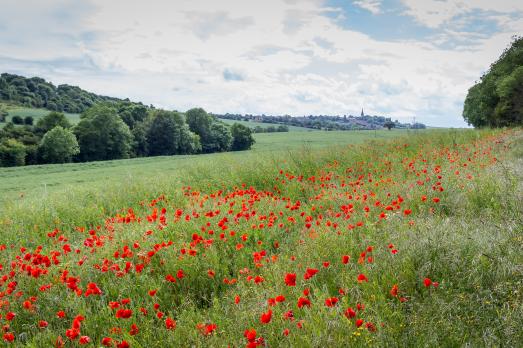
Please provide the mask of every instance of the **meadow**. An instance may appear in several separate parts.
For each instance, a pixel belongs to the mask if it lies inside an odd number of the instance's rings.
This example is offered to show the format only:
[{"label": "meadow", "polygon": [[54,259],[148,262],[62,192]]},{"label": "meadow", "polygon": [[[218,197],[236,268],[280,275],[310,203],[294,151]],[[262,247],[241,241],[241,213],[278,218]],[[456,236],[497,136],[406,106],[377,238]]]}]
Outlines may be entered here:
[{"label": "meadow", "polygon": [[[0,214],[0,312],[5,344],[34,347],[65,346],[150,347],[174,346],[251,347],[291,346],[298,347],[389,346],[521,346],[523,342],[523,218],[522,213],[523,133],[522,129],[403,132],[329,132],[287,133],[257,134],[255,150],[246,152],[2,169],[1,192],[5,197]],[[41,184],[54,181],[54,188],[42,192]],[[23,187],[24,196],[13,193]]]},{"label": "meadow", "polygon": [[[50,111],[46,109],[42,108],[36,108],[26,107],[15,105],[0,103],[0,107],[3,105],[8,113],[6,120],[7,122],[11,121],[12,117],[17,116],[24,118],[29,116],[33,117],[35,125],[39,118],[41,118],[48,114]],[[80,114],[70,113],[63,113],[72,124],[77,124],[80,119]],[[0,127],[4,127],[5,123],[0,123]]]},{"label": "meadow", "polygon": [[0,203],[7,200],[31,197],[41,197],[49,192],[60,190],[65,191],[69,189],[100,187],[121,182],[138,182],[160,176],[183,176],[182,172],[194,168],[198,168],[211,160],[214,163],[222,162],[234,164],[240,161],[247,162],[263,153],[269,158],[274,157],[276,153],[286,153],[290,150],[302,149],[307,150],[317,149],[329,146],[341,146],[351,144],[358,144],[372,140],[382,140],[406,134],[406,131],[397,130],[336,132],[315,131],[311,132],[296,132],[292,131],[283,133],[266,133],[254,134],[256,142],[251,151],[196,155],[164,156],[97,162],[42,165],[19,167],[0,168]]}]

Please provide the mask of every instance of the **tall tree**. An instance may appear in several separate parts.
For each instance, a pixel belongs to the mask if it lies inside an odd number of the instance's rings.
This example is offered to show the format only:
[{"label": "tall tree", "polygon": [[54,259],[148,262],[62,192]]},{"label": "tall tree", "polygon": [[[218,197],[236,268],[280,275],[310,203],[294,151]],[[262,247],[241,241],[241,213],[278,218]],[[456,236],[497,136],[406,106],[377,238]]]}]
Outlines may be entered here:
[{"label": "tall tree", "polygon": [[76,137],[70,129],[65,129],[60,126],[57,126],[46,133],[42,139],[38,149],[40,155],[44,163],[67,163],[72,161],[73,156],[77,155],[80,151],[80,149]]},{"label": "tall tree", "polygon": [[84,112],[81,116],[81,120],[74,128],[74,133],[77,137],[80,148],[80,152],[78,159],[82,161],[107,160],[124,158],[128,158],[130,153],[132,137],[129,128],[118,115],[115,108],[110,104],[97,104]]},{"label": "tall tree", "polygon": [[234,151],[247,150],[251,148],[255,141],[252,135],[252,132],[250,128],[238,123],[234,123],[231,127],[231,132],[233,140],[232,141],[232,150]]},{"label": "tall tree", "polygon": [[70,128],[71,124],[64,114],[60,112],[51,112],[46,115],[38,120],[36,126],[36,131],[42,134],[46,133],[57,126],[64,128]]},{"label": "tall tree", "polygon": [[464,103],[463,116],[468,123],[476,127],[484,127],[486,126],[495,127],[523,125],[523,37],[515,37],[510,47],[505,50],[497,61],[491,65],[487,73],[482,76],[479,82],[470,88]]},{"label": "tall tree", "polygon": [[149,121],[149,126],[146,137],[147,139],[148,154],[154,156],[165,155],[186,154],[195,152],[199,150],[198,138],[191,132],[182,115],[177,112],[173,111],[158,110],[153,112]]}]

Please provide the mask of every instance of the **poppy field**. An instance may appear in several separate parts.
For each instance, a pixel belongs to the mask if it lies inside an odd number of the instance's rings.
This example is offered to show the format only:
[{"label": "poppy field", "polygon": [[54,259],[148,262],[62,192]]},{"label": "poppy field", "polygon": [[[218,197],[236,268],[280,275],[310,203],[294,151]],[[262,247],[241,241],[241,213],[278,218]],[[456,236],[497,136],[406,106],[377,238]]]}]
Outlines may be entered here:
[{"label": "poppy field", "polygon": [[195,346],[228,347],[455,346],[522,346],[523,340],[523,258],[522,211],[523,133],[519,130],[464,130],[425,132],[367,144],[320,148],[307,151],[293,150],[273,157],[264,152],[246,162],[236,155],[234,164],[210,160],[182,177],[151,179],[143,184],[112,184],[103,190],[58,192],[43,198],[10,202],[0,214],[0,314],[2,345],[40,347],[148,347]]}]

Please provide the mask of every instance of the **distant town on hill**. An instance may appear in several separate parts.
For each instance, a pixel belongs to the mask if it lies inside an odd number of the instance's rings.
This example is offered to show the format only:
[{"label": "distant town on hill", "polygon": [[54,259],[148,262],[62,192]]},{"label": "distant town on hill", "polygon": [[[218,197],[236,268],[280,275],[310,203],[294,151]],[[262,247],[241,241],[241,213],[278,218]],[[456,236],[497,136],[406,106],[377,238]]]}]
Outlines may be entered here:
[{"label": "distant town on hill", "polygon": [[257,115],[245,114],[247,115],[225,113],[227,114],[212,114],[220,119],[226,119],[240,121],[246,121],[263,123],[280,124],[290,126],[304,127],[312,129],[335,130],[370,130],[387,128],[414,129],[423,129],[427,127],[424,124],[415,122],[411,123],[402,123],[389,117],[373,115],[365,115],[363,108],[360,116],[346,115],[341,116],[325,115],[291,116],[287,115],[279,116]]}]

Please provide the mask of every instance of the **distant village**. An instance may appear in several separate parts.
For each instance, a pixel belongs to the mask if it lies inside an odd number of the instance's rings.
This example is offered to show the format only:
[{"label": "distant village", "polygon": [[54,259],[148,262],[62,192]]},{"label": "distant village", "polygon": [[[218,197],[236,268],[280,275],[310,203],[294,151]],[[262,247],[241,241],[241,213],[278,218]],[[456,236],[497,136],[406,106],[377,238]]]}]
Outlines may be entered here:
[{"label": "distant village", "polygon": [[374,115],[366,115],[363,108],[359,116],[347,115],[342,116],[338,115],[334,116],[330,115],[318,115],[300,116],[292,117],[288,115],[281,116],[263,115],[257,115],[245,114],[247,115],[225,113],[227,114],[213,114],[216,118],[242,121],[277,124],[281,125],[302,127],[319,130],[370,130],[399,128],[400,129],[423,129],[427,127],[424,124],[413,121],[412,123],[402,123],[389,117]]}]

